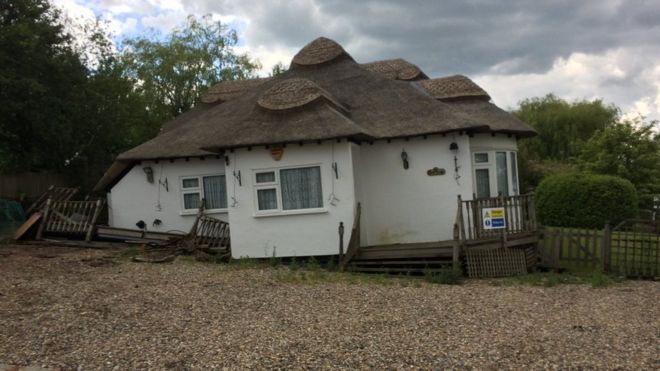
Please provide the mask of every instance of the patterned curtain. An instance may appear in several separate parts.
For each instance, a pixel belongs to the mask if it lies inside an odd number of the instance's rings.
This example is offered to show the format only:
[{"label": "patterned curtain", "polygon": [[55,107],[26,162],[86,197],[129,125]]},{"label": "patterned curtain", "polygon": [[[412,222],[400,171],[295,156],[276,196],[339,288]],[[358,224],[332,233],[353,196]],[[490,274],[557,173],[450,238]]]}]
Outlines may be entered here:
[{"label": "patterned curtain", "polygon": [[227,208],[227,200],[225,176],[221,175],[219,176],[208,176],[203,178],[205,205],[206,209],[223,209]]},{"label": "patterned curtain", "polygon": [[282,206],[283,210],[291,210],[323,207],[323,202],[320,167],[308,167],[306,168],[286,169],[280,171],[280,178],[282,198]]}]

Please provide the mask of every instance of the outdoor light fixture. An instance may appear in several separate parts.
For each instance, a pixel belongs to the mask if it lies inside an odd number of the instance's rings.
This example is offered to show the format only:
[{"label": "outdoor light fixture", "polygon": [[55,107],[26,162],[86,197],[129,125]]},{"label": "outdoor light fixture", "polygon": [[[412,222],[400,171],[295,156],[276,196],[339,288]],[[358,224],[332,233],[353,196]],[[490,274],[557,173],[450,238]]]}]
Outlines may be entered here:
[{"label": "outdoor light fixture", "polygon": [[153,169],[150,167],[144,167],[143,170],[145,172],[147,179],[147,180],[149,183],[153,183],[154,181]]},{"label": "outdoor light fixture", "polygon": [[459,170],[457,155],[459,148],[457,143],[453,141],[450,145],[450,150],[454,155],[454,162],[455,166],[454,171],[454,177],[457,182],[460,177]]},{"label": "outdoor light fixture", "polygon": [[403,167],[404,169],[408,169],[409,168],[408,155],[406,151],[404,149],[401,154],[401,158],[403,162]]}]

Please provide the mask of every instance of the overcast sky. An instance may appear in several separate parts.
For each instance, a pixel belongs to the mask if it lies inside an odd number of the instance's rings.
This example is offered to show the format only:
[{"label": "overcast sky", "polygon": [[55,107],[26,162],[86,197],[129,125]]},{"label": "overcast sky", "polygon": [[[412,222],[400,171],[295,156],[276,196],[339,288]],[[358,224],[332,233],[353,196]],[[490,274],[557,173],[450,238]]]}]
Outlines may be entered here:
[{"label": "overcast sky", "polygon": [[336,40],[359,62],[401,57],[419,66],[431,77],[455,74],[466,74],[488,91],[496,104],[506,109],[515,107],[521,99],[553,93],[568,100],[601,98],[620,107],[629,118],[642,114],[649,119],[660,119],[660,1],[628,0],[584,0],[512,1],[496,0],[420,1],[294,0],[283,1],[223,0],[52,0],[73,17],[103,17],[110,22],[112,31],[119,37],[137,35],[151,26],[166,33],[184,20],[187,14],[212,14],[239,32],[241,49],[261,61],[266,74],[278,60],[287,65],[297,50],[316,37],[325,36]]}]

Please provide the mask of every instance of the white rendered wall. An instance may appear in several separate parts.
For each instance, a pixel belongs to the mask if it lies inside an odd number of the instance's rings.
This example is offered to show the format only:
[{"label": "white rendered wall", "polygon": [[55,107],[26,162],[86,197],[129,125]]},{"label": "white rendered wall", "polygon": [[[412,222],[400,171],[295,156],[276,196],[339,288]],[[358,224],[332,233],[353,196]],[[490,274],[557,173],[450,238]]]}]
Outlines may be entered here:
[{"label": "white rendered wall", "polygon": [[[445,136],[435,135],[426,139],[416,138],[406,141],[399,139],[391,142],[381,141],[361,145],[359,167],[355,171],[359,178],[359,187],[363,213],[361,246],[401,243],[429,242],[452,239],[457,207],[457,195],[470,199],[472,194],[472,184],[469,139],[466,135]],[[449,147],[453,140],[460,146],[457,155],[460,177],[457,182],[454,176],[454,156]],[[445,169],[447,174],[438,176],[429,176],[426,171],[435,167]],[[403,169],[401,154],[404,148],[408,155],[409,169]]]},{"label": "white rendered wall", "polygon": [[[229,207],[229,220],[231,232],[232,254],[233,258],[248,257],[254,258],[331,255],[337,254],[339,241],[338,230],[339,223],[343,221],[346,226],[345,242],[350,236],[350,230],[353,220],[355,200],[352,164],[349,143],[344,141],[340,143],[325,142],[321,144],[289,145],[284,148],[283,155],[279,161],[273,159],[269,150],[263,147],[256,147],[251,150],[239,149],[229,154],[230,162],[227,172]],[[323,211],[318,213],[261,216],[257,214],[254,183],[254,171],[258,170],[302,166],[320,165],[323,197]],[[329,203],[328,199],[334,188],[334,196],[339,200],[334,206]],[[332,167],[333,157],[338,166],[339,179],[336,179]],[[232,174],[241,171],[241,186]]]},{"label": "white rendered wall", "polygon": [[[180,190],[181,184],[181,177],[207,175],[224,174],[224,159],[210,158],[204,160],[190,158],[189,162],[179,158],[173,162],[166,160],[157,162],[151,161],[143,161],[140,165],[136,165],[112,188],[108,197],[109,223],[111,227],[138,229],[135,224],[142,219],[147,225],[148,230],[165,232],[172,231],[188,232],[195,220],[196,212],[183,211],[182,195]],[[154,175],[154,183],[148,183],[144,167],[152,167]],[[226,221],[227,213],[208,214]],[[154,219],[160,219],[163,223],[157,227],[153,225]],[[168,191],[164,186],[159,184],[159,179],[162,184],[167,179]]]}]

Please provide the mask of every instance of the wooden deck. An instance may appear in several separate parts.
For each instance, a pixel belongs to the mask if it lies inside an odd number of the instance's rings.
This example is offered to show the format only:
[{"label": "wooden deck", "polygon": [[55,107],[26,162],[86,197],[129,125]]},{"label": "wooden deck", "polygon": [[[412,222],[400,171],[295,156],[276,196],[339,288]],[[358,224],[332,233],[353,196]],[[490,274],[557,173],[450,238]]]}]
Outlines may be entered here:
[{"label": "wooden deck", "polygon": [[[465,269],[467,256],[474,257],[495,256],[497,250],[504,252],[508,249],[519,249],[525,251],[525,258],[528,262],[530,251],[535,251],[539,241],[539,230],[534,211],[533,195],[514,196],[465,201],[458,198],[456,222],[454,226],[454,238],[450,240],[418,243],[365,246],[360,247],[359,230],[360,206],[358,205],[354,226],[346,253],[340,258],[341,266],[354,271],[389,273],[419,273],[429,271],[436,271],[449,265],[457,269]],[[505,228],[492,230],[483,228],[482,209],[500,207],[504,209],[506,224]],[[496,268],[490,267],[492,271],[497,272]],[[502,273],[507,269],[502,268]]]}]

